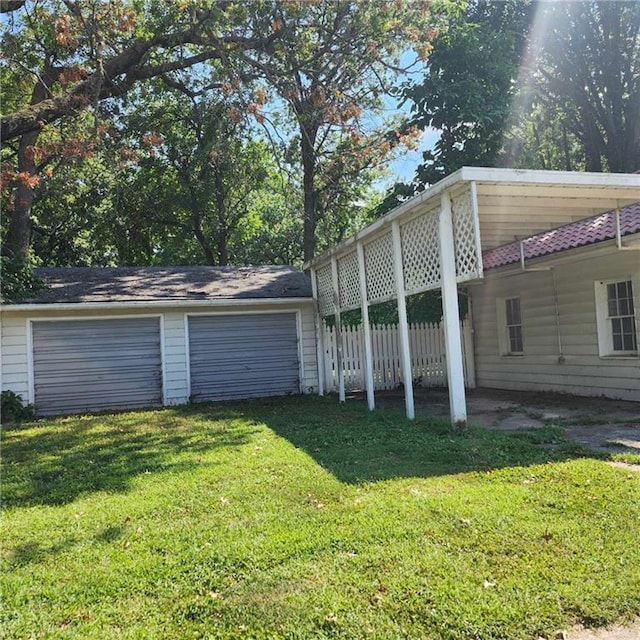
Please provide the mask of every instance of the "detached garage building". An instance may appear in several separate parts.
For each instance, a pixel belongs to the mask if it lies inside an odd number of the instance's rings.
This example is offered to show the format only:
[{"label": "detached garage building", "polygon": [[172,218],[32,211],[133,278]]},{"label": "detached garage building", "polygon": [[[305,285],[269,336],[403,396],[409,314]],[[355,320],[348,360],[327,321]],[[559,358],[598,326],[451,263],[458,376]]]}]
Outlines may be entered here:
[{"label": "detached garage building", "polygon": [[36,270],[50,287],[33,298],[17,304],[2,305],[1,313],[2,344],[1,357],[2,387],[21,395],[24,402],[34,404],[39,415],[45,415],[172,405],[193,401],[221,400],[315,392],[318,386],[313,308],[310,282],[303,273],[290,267],[269,266],[236,268],[217,267],[135,268],[53,268]]}]

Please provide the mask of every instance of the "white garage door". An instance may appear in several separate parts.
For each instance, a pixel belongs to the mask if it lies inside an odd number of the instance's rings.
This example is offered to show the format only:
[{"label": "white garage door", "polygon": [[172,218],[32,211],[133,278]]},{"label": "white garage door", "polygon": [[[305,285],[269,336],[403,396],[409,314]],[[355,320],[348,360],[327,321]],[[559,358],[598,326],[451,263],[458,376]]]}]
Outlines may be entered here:
[{"label": "white garage door", "polygon": [[34,387],[36,412],[42,415],[88,412],[109,409],[124,409],[162,405],[162,372],[159,318],[117,319],[32,322]]},{"label": "white garage door", "polygon": [[267,314],[220,316],[194,316],[189,318],[189,335],[191,390],[191,398],[196,401],[234,399],[300,393],[297,326],[295,313]]}]

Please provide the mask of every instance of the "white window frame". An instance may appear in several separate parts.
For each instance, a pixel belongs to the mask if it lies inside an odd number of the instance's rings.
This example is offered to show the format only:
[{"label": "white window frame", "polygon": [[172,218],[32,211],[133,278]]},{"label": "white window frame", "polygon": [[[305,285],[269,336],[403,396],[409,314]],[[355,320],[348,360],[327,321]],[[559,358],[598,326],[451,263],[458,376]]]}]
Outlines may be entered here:
[{"label": "white window frame", "polygon": [[[525,355],[524,348],[524,335],[523,308],[521,296],[515,295],[510,296],[497,299],[496,303],[498,338],[499,355],[506,357],[521,357]],[[507,300],[519,299],[521,336],[523,351],[511,351],[511,342],[509,332],[509,326],[507,323]]]},{"label": "white window frame", "polygon": [[624,282],[630,282],[632,287],[632,298],[634,305],[634,324],[636,339],[636,344],[640,344],[640,337],[638,334],[638,306],[636,296],[637,284],[631,276],[623,276],[618,278],[594,281],[596,312],[597,332],[599,356],[609,358],[638,358],[639,350],[629,351],[614,350],[612,325],[608,309],[608,285]]}]

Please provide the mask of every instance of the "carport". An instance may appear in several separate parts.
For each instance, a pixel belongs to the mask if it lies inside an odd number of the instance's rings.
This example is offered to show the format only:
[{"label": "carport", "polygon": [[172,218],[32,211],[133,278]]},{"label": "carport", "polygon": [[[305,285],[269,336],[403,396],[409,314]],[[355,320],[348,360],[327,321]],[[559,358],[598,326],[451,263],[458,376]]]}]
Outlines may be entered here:
[{"label": "carport", "polygon": [[[372,343],[369,328],[369,305],[392,300],[397,301],[406,414],[411,420],[415,417],[406,305],[406,296],[441,288],[442,296],[450,416],[452,424],[465,424],[467,417],[457,289],[462,285],[481,282],[483,277],[482,252],[577,220],[629,205],[640,198],[640,176],[628,174],[605,174],[464,167],[401,205],[348,239],[315,258],[305,266],[310,270],[316,310],[317,345],[319,356],[323,353],[321,326],[324,318],[334,315],[338,340],[338,376],[340,401],[344,401],[345,393],[340,341],[341,313],[361,308],[364,336],[365,385],[369,410],[375,408]],[[523,253],[522,270],[526,267]],[[324,358],[318,357],[320,367]]]}]

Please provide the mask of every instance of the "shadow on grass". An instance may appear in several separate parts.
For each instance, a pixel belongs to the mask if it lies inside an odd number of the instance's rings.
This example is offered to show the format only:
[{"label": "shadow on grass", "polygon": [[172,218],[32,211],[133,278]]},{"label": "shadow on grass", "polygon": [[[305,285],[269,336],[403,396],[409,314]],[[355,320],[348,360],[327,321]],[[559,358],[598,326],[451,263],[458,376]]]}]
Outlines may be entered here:
[{"label": "shadow on grass", "polygon": [[392,409],[381,409],[371,412],[358,403],[339,405],[334,398],[287,398],[248,403],[241,409],[245,417],[257,422],[263,422],[276,433],[310,456],[339,480],[349,483],[373,482],[403,477],[426,477],[538,464],[584,457],[597,457],[587,449],[569,440],[561,428],[553,426],[516,432],[497,432],[480,427],[470,426],[463,430],[454,430],[446,420],[430,417],[408,421],[403,412]]},{"label": "shadow on grass", "polygon": [[199,466],[203,455],[217,448],[235,448],[247,443],[262,423],[303,452],[341,481],[351,483],[373,482],[402,477],[426,477],[545,463],[593,455],[586,449],[569,441],[558,426],[519,432],[497,432],[475,427],[455,432],[445,421],[435,418],[422,418],[410,423],[400,411],[385,409],[369,412],[360,404],[339,405],[333,398],[287,397],[231,403],[200,404],[163,410],[62,418],[37,423],[5,433],[3,447],[3,502],[8,507],[66,504],[85,494],[102,491],[108,493],[127,491],[135,477],[149,473],[176,473]]},{"label": "shadow on grass", "polygon": [[109,493],[126,491],[133,479],[142,474],[161,472],[177,472],[201,465],[199,456],[216,448],[237,447],[249,441],[253,428],[244,422],[232,422],[238,415],[225,410],[222,421],[212,422],[209,409],[204,413],[202,405],[181,408],[110,415],[78,416],[42,421],[3,431],[3,504],[9,507],[65,504],[84,494],[103,491]]}]

